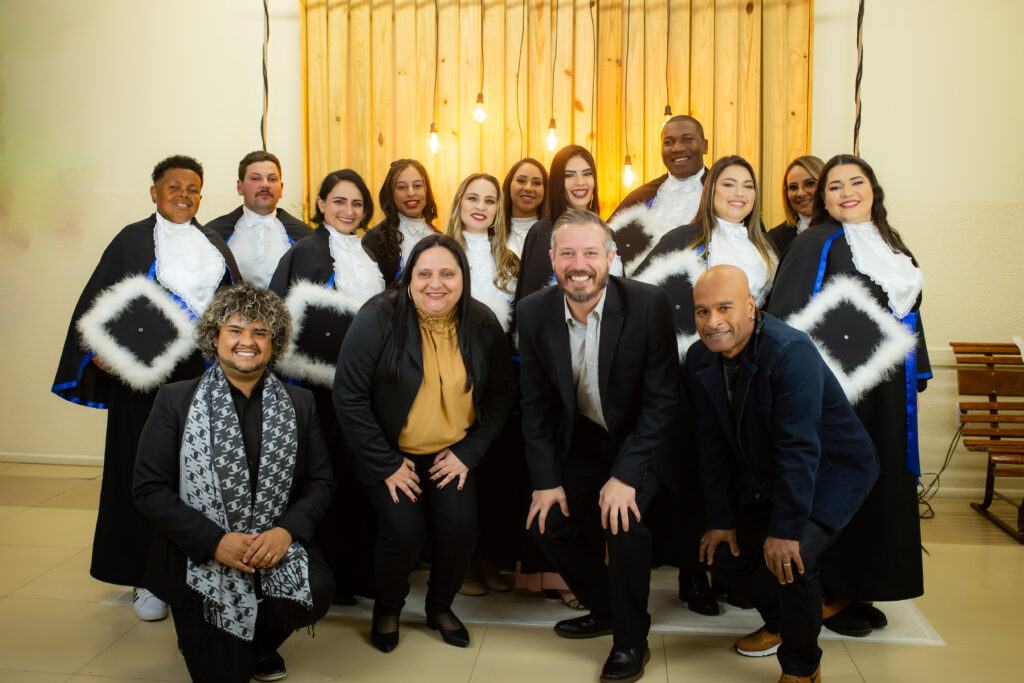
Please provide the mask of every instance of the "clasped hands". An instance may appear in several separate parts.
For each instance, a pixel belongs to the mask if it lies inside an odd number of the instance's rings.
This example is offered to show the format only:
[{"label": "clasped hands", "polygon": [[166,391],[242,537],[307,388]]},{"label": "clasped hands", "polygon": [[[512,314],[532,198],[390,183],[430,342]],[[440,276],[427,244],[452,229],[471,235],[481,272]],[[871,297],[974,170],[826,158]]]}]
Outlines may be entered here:
[{"label": "clasped hands", "polygon": [[254,573],[256,569],[274,567],[285,555],[293,540],[291,533],[279,526],[258,534],[246,534],[238,532],[228,532],[220,540],[214,554],[214,558],[221,563],[241,570],[248,573]]},{"label": "clasped hands", "polygon": [[[454,480],[458,479],[457,488],[460,492],[463,488],[469,469],[448,447],[434,455],[434,460],[428,472],[431,481],[437,482],[437,488],[442,489]],[[404,458],[401,466],[391,475],[384,480],[394,503],[399,503],[398,492],[404,493],[411,501],[416,502],[417,498],[422,492],[420,485],[420,478],[416,471],[415,464],[410,458]]]},{"label": "clasped hands", "polygon": [[[764,543],[763,552],[766,565],[782,585],[794,582],[794,566],[801,575],[805,572],[797,541],[768,536]],[[709,529],[704,534],[700,542],[698,558],[700,562],[706,562],[708,566],[713,565],[715,551],[720,543],[728,543],[732,556],[739,556],[740,552],[735,529]]]},{"label": "clasped hands", "polygon": [[[611,530],[612,535],[617,535],[621,526],[623,532],[629,532],[629,512],[633,513],[638,522],[641,517],[636,501],[636,489],[612,476],[599,492],[599,500],[602,528]],[[536,517],[538,524],[540,534],[545,533],[547,516],[551,508],[557,504],[565,518],[570,515],[564,488],[559,486],[551,489],[534,490],[525,526],[528,530]]]}]

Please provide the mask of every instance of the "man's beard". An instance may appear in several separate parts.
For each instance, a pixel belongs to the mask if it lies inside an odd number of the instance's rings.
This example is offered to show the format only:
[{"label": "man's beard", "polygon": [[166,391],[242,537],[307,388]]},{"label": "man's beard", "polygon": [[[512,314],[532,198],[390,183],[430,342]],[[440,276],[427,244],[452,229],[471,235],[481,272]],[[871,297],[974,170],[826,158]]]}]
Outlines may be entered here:
[{"label": "man's beard", "polygon": [[[585,303],[600,295],[608,283],[609,273],[607,270],[602,273],[598,273],[594,271],[577,271],[567,271],[564,276],[558,278],[558,283],[567,297],[574,302],[579,303]],[[592,291],[576,293],[569,290],[567,286],[569,280],[572,276],[579,274],[592,275],[595,287]]]}]

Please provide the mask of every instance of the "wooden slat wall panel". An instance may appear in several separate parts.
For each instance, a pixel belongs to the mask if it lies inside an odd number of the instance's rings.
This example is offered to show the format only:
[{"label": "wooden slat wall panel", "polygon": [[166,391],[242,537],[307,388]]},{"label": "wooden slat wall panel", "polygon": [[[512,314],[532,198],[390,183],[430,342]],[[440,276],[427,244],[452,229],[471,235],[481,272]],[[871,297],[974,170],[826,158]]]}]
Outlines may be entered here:
[{"label": "wooden slat wall panel", "polygon": [[[524,155],[549,163],[553,154],[546,147],[548,120],[555,115],[559,147],[574,142],[592,150],[597,161],[602,216],[608,216],[628,190],[620,182],[627,142],[638,184],[661,174],[660,131],[665,103],[702,121],[711,144],[709,163],[722,154],[741,153],[758,169],[766,225],[781,221],[780,178],[789,159],[809,152],[813,0],[556,0],[528,0],[485,0],[482,16],[480,0],[439,0],[437,109],[434,105],[435,0],[305,0],[301,3],[306,156],[303,171],[307,205],[325,172],[348,166],[364,175],[375,196],[392,159],[409,156],[422,160],[430,174],[444,223],[458,182],[469,173],[484,171],[502,179],[511,164]],[[482,73],[487,119],[482,125],[471,119]],[[436,156],[427,147],[429,123],[436,119],[442,145]],[[627,42],[626,7],[632,11]]]}]

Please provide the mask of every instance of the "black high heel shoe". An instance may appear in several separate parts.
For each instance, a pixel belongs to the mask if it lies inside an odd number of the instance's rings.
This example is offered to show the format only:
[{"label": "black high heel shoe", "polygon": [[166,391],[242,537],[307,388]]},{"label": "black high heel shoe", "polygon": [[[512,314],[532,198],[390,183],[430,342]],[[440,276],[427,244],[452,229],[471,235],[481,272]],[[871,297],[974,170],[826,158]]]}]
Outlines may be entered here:
[{"label": "black high heel shoe", "polygon": [[[399,640],[398,617],[390,615],[374,615],[371,628],[371,643],[380,651],[386,653],[390,652],[397,647]],[[385,632],[380,631],[382,626],[390,626],[390,619],[394,619],[394,630]],[[382,624],[381,621],[389,623]]]},{"label": "black high heel shoe", "polygon": [[[470,641],[468,632],[462,623],[450,609],[446,612],[434,615],[426,614],[426,624],[430,629],[439,631],[443,639],[447,644],[459,647],[467,647]],[[455,628],[444,628],[443,622],[449,619],[454,623]],[[454,625],[451,622],[447,625]]]}]

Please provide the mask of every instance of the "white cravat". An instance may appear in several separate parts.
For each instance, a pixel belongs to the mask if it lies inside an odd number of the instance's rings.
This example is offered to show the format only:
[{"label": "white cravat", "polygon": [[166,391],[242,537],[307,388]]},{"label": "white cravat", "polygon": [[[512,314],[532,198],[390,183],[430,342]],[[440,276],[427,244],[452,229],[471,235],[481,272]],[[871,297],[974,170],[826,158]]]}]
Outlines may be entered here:
[{"label": "white cravat", "polygon": [[800,234],[806,230],[809,226],[810,217],[799,214],[797,219],[796,228],[797,234]]},{"label": "white cravat", "polygon": [[705,171],[702,167],[700,172],[684,179],[680,179],[670,174],[658,189],[651,208],[654,213],[657,224],[663,234],[676,227],[689,224],[693,222],[698,210],[703,189],[702,179]]},{"label": "white cravat", "polygon": [[490,307],[504,327],[507,323],[509,317],[516,284],[515,278],[508,283],[512,293],[504,292],[494,284],[496,269],[492,255],[489,237],[486,233],[478,234],[462,231],[466,244],[466,253],[470,268],[471,291],[472,297]]},{"label": "white cravat", "polygon": [[270,214],[260,215],[243,206],[243,214],[236,223],[234,232],[229,239],[229,246],[237,262],[243,279],[262,288],[266,288],[269,284],[279,260],[291,245],[283,223],[276,218],[276,210]]},{"label": "white cravat", "polygon": [[869,222],[858,224],[843,224],[845,237],[850,247],[854,265],[858,271],[866,275],[886,292],[890,309],[897,318],[903,318],[911,311],[923,287],[923,275],[918,267],[914,265],[910,257],[902,252],[894,252],[884,240],[874,224]]},{"label": "white cravat", "polygon": [[361,304],[384,289],[385,285],[383,277],[377,265],[363,248],[360,238],[353,234],[347,235],[341,233],[325,223],[329,236],[329,245],[335,273],[334,284],[336,290],[356,300]]},{"label": "white cravat", "polygon": [[717,224],[713,232],[708,249],[708,267],[725,264],[738,267],[747,275],[750,291],[754,295],[757,305],[761,306],[766,299],[770,286],[768,279],[768,266],[761,254],[750,240],[745,225],[728,222],[716,217]]},{"label": "white cravat", "polygon": [[433,233],[433,229],[427,225],[425,219],[410,219],[403,214],[399,213],[399,224],[398,228],[403,237],[401,245],[401,262],[400,266],[404,270],[410,254],[415,245],[423,238]]},{"label": "white cravat", "polygon": [[191,221],[181,224],[171,223],[157,211],[154,232],[154,246],[156,258],[156,279],[167,289],[179,297],[196,316],[200,316],[208,305],[224,276],[226,265],[222,254]]},{"label": "white cravat", "polygon": [[511,233],[508,237],[507,246],[516,256],[521,258],[526,236],[534,223],[538,220],[537,216],[523,218],[511,218]]}]

